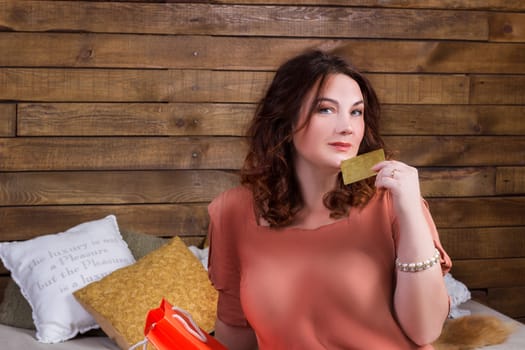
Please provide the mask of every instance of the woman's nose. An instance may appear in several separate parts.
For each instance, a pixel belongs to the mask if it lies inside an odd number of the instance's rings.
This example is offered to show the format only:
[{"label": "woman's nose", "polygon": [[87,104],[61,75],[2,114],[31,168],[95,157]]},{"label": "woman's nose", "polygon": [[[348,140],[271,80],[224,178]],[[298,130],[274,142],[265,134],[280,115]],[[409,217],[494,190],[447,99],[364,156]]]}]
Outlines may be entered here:
[{"label": "woman's nose", "polygon": [[352,132],[352,128],[351,123],[348,117],[343,116],[339,116],[337,119],[336,130],[337,133],[345,135],[347,134],[351,134]]}]

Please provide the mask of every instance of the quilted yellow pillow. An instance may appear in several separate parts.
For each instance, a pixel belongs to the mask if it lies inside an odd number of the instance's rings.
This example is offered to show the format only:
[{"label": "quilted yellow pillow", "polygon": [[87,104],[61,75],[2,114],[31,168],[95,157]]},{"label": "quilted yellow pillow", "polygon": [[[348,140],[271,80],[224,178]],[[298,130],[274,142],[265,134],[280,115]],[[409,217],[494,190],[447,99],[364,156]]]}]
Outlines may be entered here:
[{"label": "quilted yellow pillow", "polygon": [[189,312],[200,327],[209,332],[213,329],[216,315],[217,293],[209,281],[207,273],[200,261],[196,258],[179,237],[175,237],[170,242],[145,256],[132,265],[118,270],[99,281],[91,284],[75,292],[74,296],[96,320],[100,326],[109,337],[115,340],[121,349],[127,349],[132,345],[144,339],[144,329],[146,317],[149,310],[158,307],[163,297],[173,305],[184,309]]}]

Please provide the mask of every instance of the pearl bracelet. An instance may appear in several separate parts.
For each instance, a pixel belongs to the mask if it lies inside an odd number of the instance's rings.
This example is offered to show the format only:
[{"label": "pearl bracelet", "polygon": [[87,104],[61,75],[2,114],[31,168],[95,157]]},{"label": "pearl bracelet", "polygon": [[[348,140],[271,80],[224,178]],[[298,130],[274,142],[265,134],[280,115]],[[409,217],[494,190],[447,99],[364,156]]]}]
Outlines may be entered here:
[{"label": "pearl bracelet", "polygon": [[440,253],[436,248],[434,254],[430,259],[423,261],[419,262],[405,263],[399,261],[399,259],[396,259],[395,263],[398,270],[405,272],[417,272],[426,270],[439,263],[440,259]]}]

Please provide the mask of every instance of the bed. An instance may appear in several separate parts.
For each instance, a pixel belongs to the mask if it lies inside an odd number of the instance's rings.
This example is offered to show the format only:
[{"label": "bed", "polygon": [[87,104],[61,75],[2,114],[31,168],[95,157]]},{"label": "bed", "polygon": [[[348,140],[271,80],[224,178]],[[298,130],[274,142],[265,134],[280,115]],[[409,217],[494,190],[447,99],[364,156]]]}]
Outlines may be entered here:
[{"label": "bed", "polygon": [[[102,349],[119,350],[119,347],[112,340],[105,336],[93,336],[85,337],[81,336],[67,342],[55,344],[46,344],[37,342],[34,337],[34,331],[31,330],[0,325],[0,341],[3,349],[46,350],[75,350]],[[470,300],[460,305],[462,309],[469,310],[473,315],[482,314],[494,315],[506,322],[511,322],[517,326],[516,330],[507,340],[504,344],[489,346],[482,348],[488,350],[521,350],[525,349],[525,325],[522,324],[476,301]]]}]

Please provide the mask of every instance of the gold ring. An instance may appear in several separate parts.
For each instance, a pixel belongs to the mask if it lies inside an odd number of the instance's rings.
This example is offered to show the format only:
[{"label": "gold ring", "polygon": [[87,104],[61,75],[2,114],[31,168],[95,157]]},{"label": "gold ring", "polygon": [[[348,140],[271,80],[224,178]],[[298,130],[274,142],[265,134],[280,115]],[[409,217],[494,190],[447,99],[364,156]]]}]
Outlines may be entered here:
[{"label": "gold ring", "polygon": [[395,174],[398,170],[399,169],[393,169],[391,173],[391,178],[394,178]]}]

